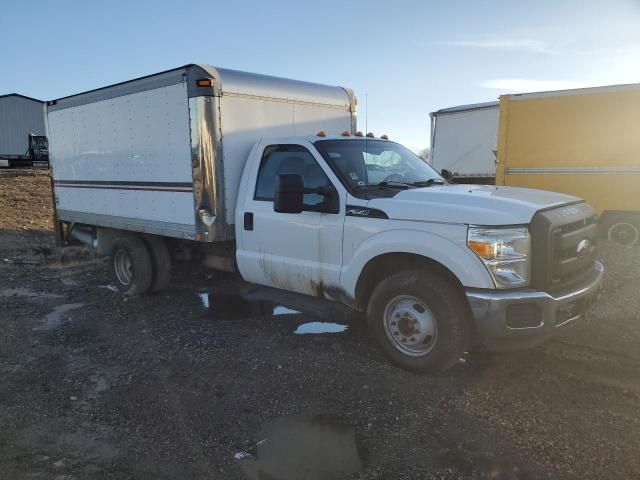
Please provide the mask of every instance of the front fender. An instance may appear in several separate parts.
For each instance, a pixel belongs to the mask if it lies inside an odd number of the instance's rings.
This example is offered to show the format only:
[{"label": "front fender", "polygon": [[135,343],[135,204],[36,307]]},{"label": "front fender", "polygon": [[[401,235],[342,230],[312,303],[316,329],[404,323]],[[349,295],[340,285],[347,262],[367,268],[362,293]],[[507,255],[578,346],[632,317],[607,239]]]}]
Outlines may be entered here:
[{"label": "front fender", "polygon": [[481,261],[466,245],[466,226],[454,225],[440,225],[441,232],[428,232],[412,229],[395,229],[377,233],[369,237],[356,248],[348,261],[343,264],[341,275],[341,284],[346,293],[355,298],[355,290],[358,279],[366,264],[378,256],[390,253],[405,253],[419,255],[440,263],[454,274],[464,287],[491,289],[496,288],[485,266]]}]

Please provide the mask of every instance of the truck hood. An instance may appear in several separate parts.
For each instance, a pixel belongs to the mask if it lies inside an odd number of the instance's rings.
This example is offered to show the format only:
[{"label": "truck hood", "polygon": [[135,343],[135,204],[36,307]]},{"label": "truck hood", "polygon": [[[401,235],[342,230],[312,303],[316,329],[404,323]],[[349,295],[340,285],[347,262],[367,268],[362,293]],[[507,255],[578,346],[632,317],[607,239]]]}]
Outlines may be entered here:
[{"label": "truck hood", "polygon": [[369,201],[369,207],[383,210],[391,219],[404,220],[484,225],[492,226],[522,224],[528,224],[537,211],[582,201],[580,198],[555,192],[522,188],[495,186],[469,185],[434,185],[429,187],[410,189],[401,191],[392,198],[377,198]]}]

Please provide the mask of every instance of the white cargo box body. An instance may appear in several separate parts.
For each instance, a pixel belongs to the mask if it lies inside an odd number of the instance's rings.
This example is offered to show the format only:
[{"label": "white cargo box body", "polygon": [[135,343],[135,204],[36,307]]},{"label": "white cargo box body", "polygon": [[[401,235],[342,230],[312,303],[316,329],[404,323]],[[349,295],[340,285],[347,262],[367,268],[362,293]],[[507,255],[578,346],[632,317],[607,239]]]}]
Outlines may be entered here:
[{"label": "white cargo box body", "polygon": [[320,129],[332,134],[355,130],[356,108],[354,94],[347,89],[199,65],[188,65],[176,69],[49,102],[47,108],[47,127],[58,220],[205,241],[232,240],[234,235],[233,223],[237,192],[246,159],[253,145],[261,137],[316,134]]},{"label": "white cargo box body", "polygon": [[499,115],[499,102],[488,102],[448,108],[431,113],[431,162],[434,168],[439,172],[446,170],[457,178],[488,178],[495,177],[496,168],[495,161],[495,154]]}]

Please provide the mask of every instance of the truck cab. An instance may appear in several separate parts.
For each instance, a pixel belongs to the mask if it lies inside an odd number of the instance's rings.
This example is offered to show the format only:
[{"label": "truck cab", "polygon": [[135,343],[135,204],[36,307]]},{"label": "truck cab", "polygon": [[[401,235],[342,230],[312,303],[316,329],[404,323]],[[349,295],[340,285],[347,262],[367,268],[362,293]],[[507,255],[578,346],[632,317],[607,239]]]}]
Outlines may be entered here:
[{"label": "truck cab", "polygon": [[386,139],[349,135],[327,136],[322,132],[315,136],[262,139],[252,148],[241,179],[235,216],[237,266],[243,278],[249,282],[340,302],[366,314],[372,334],[388,357],[402,367],[419,371],[447,368],[474,342],[496,350],[534,344],[583,318],[599,290],[604,268],[595,259],[596,217],[594,209],[576,197],[551,192],[507,187],[450,184],[407,148]]}]

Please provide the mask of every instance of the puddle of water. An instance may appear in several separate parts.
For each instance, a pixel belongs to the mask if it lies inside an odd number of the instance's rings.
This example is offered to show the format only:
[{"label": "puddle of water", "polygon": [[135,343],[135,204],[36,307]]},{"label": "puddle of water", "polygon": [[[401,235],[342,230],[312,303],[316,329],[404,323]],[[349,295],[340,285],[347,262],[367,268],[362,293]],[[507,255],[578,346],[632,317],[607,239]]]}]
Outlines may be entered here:
[{"label": "puddle of water", "polygon": [[198,296],[199,296],[204,307],[208,309],[210,307],[209,300],[209,293],[205,292],[198,292]]},{"label": "puddle of water", "polygon": [[267,441],[267,439],[263,439],[263,440],[257,442],[257,443],[250,447],[249,451],[245,452],[239,452],[234,455],[235,460],[240,460],[250,458],[254,458],[257,454],[257,447]]},{"label": "puddle of water", "polygon": [[108,285],[99,285],[98,288],[107,289],[114,292],[119,292],[119,291],[116,286],[110,284]]},{"label": "puddle of water", "polygon": [[271,313],[275,316],[280,315],[289,315],[300,314],[301,312],[289,308],[281,305],[278,305],[273,308],[273,313]]},{"label": "puddle of water", "polygon": [[7,288],[5,289],[0,289],[0,297],[4,298],[13,297],[23,297],[29,299],[60,298],[63,296],[55,294],[44,292],[39,292],[26,288]]},{"label": "puddle of water", "polygon": [[290,315],[301,313],[300,312],[270,301],[258,300],[250,300],[236,294],[220,293],[214,293],[207,291],[199,291],[197,293],[204,308],[208,310],[208,316],[217,320],[235,320],[244,319],[252,317]]},{"label": "puddle of water", "polygon": [[258,435],[259,441],[246,452],[239,452],[235,456],[248,479],[253,480],[265,479],[292,480],[302,479],[311,480],[336,480],[349,477],[361,470],[363,466],[358,450],[354,428],[341,422],[337,419],[322,416],[300,417],[293,416],[274,419],[263,424]]},{"label": "puddle of water", "polygon": [[58,327],[64,323],[63,315],[70,311],[84,306],[84,303],[74,303],[70,304],[66,304],[55,307],[53,310],[42,319],[42,323],[39,327],[34,327],[33,330],[38,331],[45,331],[52,330]]},{"label": "puddle of water", "polygon": [[346,331],[349,326],[341,324],[326,322],[308,322],[298,326],[294,333],[299,335],[308,334],[338,333]]}]

